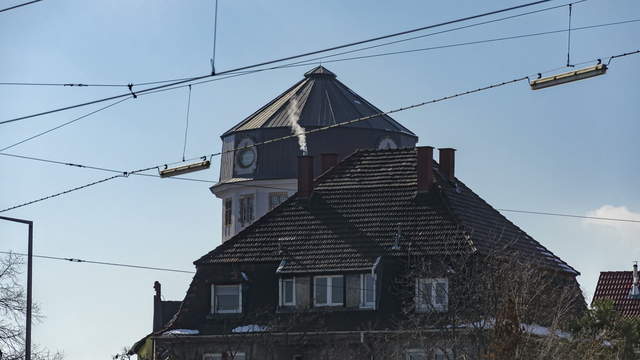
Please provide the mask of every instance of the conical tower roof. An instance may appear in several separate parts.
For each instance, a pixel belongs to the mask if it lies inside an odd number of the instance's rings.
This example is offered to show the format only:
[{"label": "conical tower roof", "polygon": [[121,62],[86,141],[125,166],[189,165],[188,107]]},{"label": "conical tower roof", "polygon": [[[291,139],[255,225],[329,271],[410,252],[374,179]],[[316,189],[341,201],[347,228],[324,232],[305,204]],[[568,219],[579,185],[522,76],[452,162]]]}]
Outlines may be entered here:
[{"label": "conical tower roof", "polygon": [[[300,81],[222,135],[222,137],[236,132],[266,128],[290,127],[289,118],[294,114],[299,114],[298,123],[306,129],[315,128],[349,121],[358,118],[375,114],[382,111],[354,92],[338,80],[335,74],[321,65],[303,74],[305,78]],[[386,114],[372,119],[345,125],[347,127],[377,129],[414,136],[416,135]]]}]

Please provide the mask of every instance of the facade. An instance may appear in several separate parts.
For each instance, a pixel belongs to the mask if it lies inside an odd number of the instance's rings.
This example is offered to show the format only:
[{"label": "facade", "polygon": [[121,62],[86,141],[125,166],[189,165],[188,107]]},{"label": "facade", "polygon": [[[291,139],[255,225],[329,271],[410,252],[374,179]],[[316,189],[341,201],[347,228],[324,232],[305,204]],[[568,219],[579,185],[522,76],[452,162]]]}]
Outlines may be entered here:
[{"label": "facade", "polygon": [[[380,110],[340,82],[335,74],[320,65],[306,73],[304,78],[222,135],[222,151],[219,182],[211,188],[212,193],[222,200],[222,241],[226,241],[292,195],[297,190],[297,156],[305,154],[316,156],[326,153],[330,153],[342,159],[358,149],[414,147],[418,140],[417,136],[387,115],[383,115],[363,121],[345,124],[352,120],[381,113]],[[254,146],[273,139],[292,135],[299,134],[286,140]],[[308,134],[302,133],[328,126],[337,126],[326,131]],[[316,174],[320,169],[322,164],[316,164]]]},{"label": "facade", "polygon": [[[553,279],[554,288],[579,288],[575,278],[578,272],[504,217],[459,180],[454,173],[455,149],[440,149],[439,163],[433,162],[433,147],[413,148],[358,151],[314,177],[314,169],[320,161],[312,156],[300,156],[298,167],[297,192],[265,215],[195,262],[197,271],[178,312],[168,325],[137,343],[133,350],[143,359],[409,359],[450,359],[473,353],[476,312],[470,314],[468,309],[484,301],[478,295],[483,274],[493,277],[497,268],[490,259],[499,257],[499,262],[509,262],[505,254],[532,265],[546,279]],[[548,291],[535,303],[547,314],[554,294]],[[519,266],[505,277],[519,278]],[[485,321],[490,315],[499,324],[501,315],[488,312]],[[533,274],[524,281],[533,281]]]},{"label": "facade", "polygon": [[638,265],[635,264],[632,271],[615,271],[601,272],[593,298],[593,302],[604,300],[609,300],[613,301],[615,310],[624,317],[640,319],[640,281],[638,271]]}]

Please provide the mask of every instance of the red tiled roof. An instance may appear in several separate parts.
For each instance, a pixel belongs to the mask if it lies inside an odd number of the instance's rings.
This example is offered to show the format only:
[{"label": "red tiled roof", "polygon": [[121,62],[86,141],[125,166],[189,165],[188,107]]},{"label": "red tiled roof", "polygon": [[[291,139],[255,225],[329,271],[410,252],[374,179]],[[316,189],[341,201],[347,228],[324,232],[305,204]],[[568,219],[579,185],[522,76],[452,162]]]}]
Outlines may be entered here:
[{"label": "red tiled roof", "polygon": [[632,271],[611,271],[609,272],[601,272],[593,299],[593,301],[606,299],[614,301],[616,311],[626,317],[640,317],[640,299],[635,299],[629,298],[629,293],[632,286],[633,279],[633,275]]}]

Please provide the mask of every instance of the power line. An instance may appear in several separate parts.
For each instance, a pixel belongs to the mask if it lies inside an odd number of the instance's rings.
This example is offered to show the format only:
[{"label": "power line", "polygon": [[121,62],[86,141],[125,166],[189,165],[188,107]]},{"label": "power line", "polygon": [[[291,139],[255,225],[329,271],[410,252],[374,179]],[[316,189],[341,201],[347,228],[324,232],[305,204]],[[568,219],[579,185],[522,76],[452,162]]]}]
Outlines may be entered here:
[{"label": "power line", "polygon": [[[195,77],[188,79],[136,91],[135,94],[142,94],[147,92],[207,78],[221,75],[230,74],[263,66],[313,55],[338,50],[344,48],[404,35],[437,27],[443,26],[487,16],[548,2],[553,0],[541,0],[529,3],[475,15],[408,30],[349,43],[318,50],[276,59],[223,71],[214,75],[209,74]],[[131,92],[108,97],[37,113],[6,120],[0,121],[0,125],[17,121],[45,115],[103,102],[131,96]]]},{"label": "power line", "polygon": [[[196,272],[183,270],[166,268],[145,266],[128,264],[109,262],[79,259],[80,258],[72,258],[58,257],[46,255],[32,255],[33,257],[54,260],[58,260],[71,262],[76,263],[83,263],[103,265],[122,267],[142,269],[151,270],[173,272],[193,274]],[[29,256],[26,254],[17,252],[9,251],[0,251],[1,254],[24,256]]]},{"label": "power line", "polygon": [[186,115],[186,120],[184,136],[184,143],[183,148],[182,159],[184,162],[185,158],[185,155],[187,143],[187,139],[189,123],[190,106],[191,98],[191,92],[192,88],[189,84],[188,91],[188,101]]},{"label": "power line", "polygon": [[[374,118],[412,109],[462,96],[471,94],[526,80],[529,80],[529,76],[525,76],[502,82],[493,84],[483,87],[442,97],[407,106],[354,119],[344,122],[330,125],[305,131],[301,133],[306,135],[327,130],[334,128],[372,119]],[[157,169],[170,164],[163,164],[120,174],[92,183],[49,196],[1,210],[0,213],[42,201],[68,193],[114,179],[118,177],[128,177],[128,175],[142,172],[153,169]],[[192,161],[197,159],[222,155],[226,153],[231,153],[239,150],[252,148],[263,145],[285,140],[299,136],[300,134],[292,134],[237,148],[230,149],[208,155],[196,157],[184,160],[181,162]],[[639,51],[630,52],[623,54],[615,55],[610,58],[627,56],[640,53],[640,49]]]},{"label": "power line", "polygon": [[505,209],[495,209],[499,211],[509,212],[529,214],[538,215],[555,216],[564,217],[578,218],[587,219],[601,220],[623,222],[636,223],[640,223],[640,220],[627,219],[604,217],[584,216],[580,215],[570,214],[557,213],[534,211],[523,210]]},{"label": "power line", "polygon": [[[449,29],[393,41],[383,43],[342,52],[322,56],[291,63],[283,65],[260,70],[273,70],[309,62],[362,51],[423,38],[488,24],[507,20],[538,13],[565,7],[566,5],[578,4],[589,0],[580,0],[572,2],[508,16]],[[80,83],[44,83],[22,82],[0,82],[0,85],[48,86],[62,86],[69,87],[73,86],[80,87],[128,87],[128,84],[102,84]],[[138,86],[151,85],[186,80],[191,79],[196,76],[187,77],[136,83],[131,84],[135,87]],[[247,75],[255,72],[243,72],[237,74]],[[214,24],[214,49],[216,33]],[[214,59],[215,57],[215,49],[214,51]]]},{"label": "power line", "polygon": [[0,9],[0,12],[3,12],[14,9],[24,6],[32,4],[38,2],[43,1],[41,0],[34,0],[24,3],[20,4],[10,7],[2,9]]},{"label": "power line", "polygon": [[118,104],[130,99],[131,98],[125,98],[117,101],[108,105],[66,122],[37,134],[24,139],[11,145],[9,145],[1,149],[0,148],[0,152],[7,150],[21,144],[39,137],[73,123],[94,114],[107,109]]}]

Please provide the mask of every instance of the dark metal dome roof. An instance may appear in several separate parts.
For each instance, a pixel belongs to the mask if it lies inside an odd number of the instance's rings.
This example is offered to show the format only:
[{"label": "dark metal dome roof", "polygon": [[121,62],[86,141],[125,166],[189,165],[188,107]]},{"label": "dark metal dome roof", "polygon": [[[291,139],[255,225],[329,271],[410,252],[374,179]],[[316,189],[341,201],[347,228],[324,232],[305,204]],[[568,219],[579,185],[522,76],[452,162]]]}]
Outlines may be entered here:
[{"label": "dark metal dome roof", "polygon": [[[346,122],[350,120],[383,112],[336,79],[336,75],[321,65],[303,74],[306,77],[254,113],[226,132],[221,137],[241,131],[265,128],[290,127],[289,118],[292,113],[300,113],[298,123],[305,128],[319,127]],[[415,134],[388,116],[384,115],[375,118],[347,125],[344,127],[376,129],[402,133],[407,135],[416,136]]]}]

